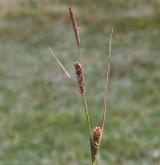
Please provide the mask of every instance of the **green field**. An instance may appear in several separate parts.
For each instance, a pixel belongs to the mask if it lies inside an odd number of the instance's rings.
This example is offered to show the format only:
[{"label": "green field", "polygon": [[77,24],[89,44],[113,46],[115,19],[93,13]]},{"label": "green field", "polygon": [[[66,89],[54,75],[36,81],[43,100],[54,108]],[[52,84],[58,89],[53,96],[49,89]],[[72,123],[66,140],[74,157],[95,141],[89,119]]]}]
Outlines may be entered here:
[{"label": "green field", "polygon": [[110,107],[105,126],[105,131],[98,158],[98,165],[160,165],[160,159],[160,64],[160,0],[154,0],[150,1],[146,0],[103,0],[99,1],[63,0],[1,0],[0,3],[0,115],[0,165],[90,165],[90,153],[86,121],[80,96],[75,85],[70,82],[47,48],[45,43],[49,44],[71,75],[75,81],[74,69],[73,65],[78,56],[73,33],[68,12],[68,6],[70,5],[74,8],[81,30],[82,51],[85,63],[85,75],[87,86],[87,99],[91,116],[92,128],[96,126],[103,110],[103,102],[109,36],[112,28],[114,28],[114,34],[112,42],[112,67],[109,92],[110,102]]}]

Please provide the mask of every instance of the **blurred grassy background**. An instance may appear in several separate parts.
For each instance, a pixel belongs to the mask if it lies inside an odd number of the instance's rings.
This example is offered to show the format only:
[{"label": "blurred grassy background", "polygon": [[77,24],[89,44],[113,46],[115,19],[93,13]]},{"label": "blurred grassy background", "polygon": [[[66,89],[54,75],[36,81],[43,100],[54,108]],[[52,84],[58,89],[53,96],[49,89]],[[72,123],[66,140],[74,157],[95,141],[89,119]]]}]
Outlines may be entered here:
[{"label": "blurred grassy background", "polygon": [[103,103],[104,87],[106,71],[108,39],[112,26],[115,30],[112,44],[113,60],[112,71],[110,85],[110,110],[107,116],[106,128],[102,144],[101,149],[98,159],[99,165],[160,165],[160,125],[159,121],[160,113],[159,109],[160,105],[160,96],[159,92],[160,86],[160,59],[159,55],[160,49],[160,0],[154,0],[150,1],[146,0],[117,0],[86,1],[75,0],[0,0],[0,115],[0,165],[61,165],[65,164],[76,165],[87,165],[90,161],[89,144],[86,123],[80,97],[75,87],[67,79],[65,75],[51,55],[45,44],[49,44],[71,74],[74,78],[74,72],[73,63],[78,57],[73,34],[68,14],[68,6],[72,5],[75,11],[81,27],[81,32],[82,50],[85,61],[86,77],[88,90],[87,92],[89,108],[91,114],[92,125],[95,126],[103,109]]}]

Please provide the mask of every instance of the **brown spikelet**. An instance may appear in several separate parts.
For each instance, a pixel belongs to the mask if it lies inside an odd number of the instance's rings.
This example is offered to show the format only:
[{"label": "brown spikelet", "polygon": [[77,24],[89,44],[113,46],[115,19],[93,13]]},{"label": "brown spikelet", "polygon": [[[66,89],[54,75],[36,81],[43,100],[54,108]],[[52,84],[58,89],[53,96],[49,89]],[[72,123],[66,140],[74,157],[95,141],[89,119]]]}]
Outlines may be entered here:
[{"label": "brown spikelet", "polygon": [[76,42],[79,50],[80,47],[80,39],[79,32],[79,28],[76,21],[75,16],[73,12],[71,7],[69,7],[69,12],[72,24],[74,33],[75,35]]},{"label": "brown spikelet", "polygon": [[101,139],[102,131],[101,127],[95,127],[93,131],[93,133],[92,137],[93,135],[92,140],[92,157],[93,161],[95,161],[98,149],[99,149]]},{"label": "brown spikelet", "polygon": [[82,94],[84,93],[84,83],[83,72],[83,68],[82,64],[78,61],[74,64],[75,67],[76,75],[79,87],[81,95]]}]

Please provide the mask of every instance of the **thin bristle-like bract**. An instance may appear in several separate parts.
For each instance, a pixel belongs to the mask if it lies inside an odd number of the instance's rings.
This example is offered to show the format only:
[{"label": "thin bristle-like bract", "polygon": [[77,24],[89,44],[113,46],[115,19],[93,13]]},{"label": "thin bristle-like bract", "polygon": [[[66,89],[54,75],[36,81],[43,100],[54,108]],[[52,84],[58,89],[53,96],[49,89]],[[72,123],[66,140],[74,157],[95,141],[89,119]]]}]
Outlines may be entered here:
[{"label": "thin bristle-like bract", "polygon": [[59,60],[52,50],[49,46],[50,45],[46,45],[56,60],[66,74],[69,79],[71,80],[71,78],[69,74],[65,68]]},{"label": "thin bristle-like bract", "polygon": [[82,93],[83,95],[85,87],[84,84],[83,70],[83,68],[82,64],[78,61],[74,64],[76,73],[77,80],[79,87],[81,95]]},{"label": "thin bristle-like bract", "polygon": [[97,153],[100,145],[102,133],[102,131],[101,127],[96,127],[93,129],[92,142],[92,160],[95,161],[96,159]]},{"label": "thin bristle-like bract", "polygon": [[76,21],[75,16],[73,12],[71,7],[69,7],[69,12],[72,24],[74,33],[75,35],[75,37],[78,49],[80,49],[80,39],[79,32],[79,28]]}]

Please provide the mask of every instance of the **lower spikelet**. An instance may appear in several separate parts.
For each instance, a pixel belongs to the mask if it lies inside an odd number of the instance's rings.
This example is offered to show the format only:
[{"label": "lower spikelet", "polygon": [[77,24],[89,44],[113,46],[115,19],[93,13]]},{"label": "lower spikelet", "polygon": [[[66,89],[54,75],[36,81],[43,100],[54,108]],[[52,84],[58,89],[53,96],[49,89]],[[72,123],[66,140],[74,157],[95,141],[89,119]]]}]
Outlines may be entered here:
[{"label": "lower spikelet", "polygon": [[73,65],[75,66],[76,74],[77,79],[80,91],[81,94],[83,94],[84,90],[84,83],[83,72],[83,68],[82,64],[78,61]]},{"label": "lower spikelet", "polygon": [[92,157],[94,161],[96,158],[97,152],[99,148],[100,144],[101,137],[102,133],[102,131],[101,127],[95,127],[93,131],[93,133],[92,137],[93,135],[92,140]]}]

